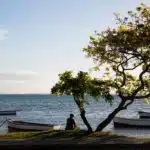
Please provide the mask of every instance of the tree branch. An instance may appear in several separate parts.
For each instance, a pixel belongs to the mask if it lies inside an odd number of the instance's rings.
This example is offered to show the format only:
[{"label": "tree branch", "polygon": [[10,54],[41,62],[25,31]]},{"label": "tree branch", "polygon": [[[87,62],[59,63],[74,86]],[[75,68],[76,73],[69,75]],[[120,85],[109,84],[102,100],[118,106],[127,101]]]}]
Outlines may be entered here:
[{"label": "tree branch", "polygon": [[148,70],[150,66],[150,63],[149,66],[148,64],[144,70],[143,70],[139,76],[139,80],[141,81],[141,85],[135,90],[131,96],[131,97],[135,97],[138,92],[143,89],[144,85],[143,76]]},{"label": "tree branch", "polygon": [[128,106],[134,102],[134,99],[131,99],[130,102],[126,103],[126,106],[125,104],[124,109],[127,109]]},{"label": "tree branch", "polygon": [[133,70],[138,67],[144,62],[142,60],[142,62],[132,68],[125,69],[126,71],[129,70]]},{"label": "tree branch", "polygon": [[149,94],[142,96],[135,96],[135,99],[142,99],[150,97],[150,92]]}]

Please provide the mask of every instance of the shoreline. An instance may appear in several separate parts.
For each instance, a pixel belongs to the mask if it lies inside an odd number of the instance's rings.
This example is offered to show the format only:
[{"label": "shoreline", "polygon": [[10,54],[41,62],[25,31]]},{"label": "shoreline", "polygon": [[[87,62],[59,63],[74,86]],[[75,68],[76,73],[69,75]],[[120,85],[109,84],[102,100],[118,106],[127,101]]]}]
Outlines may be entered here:
[{"label": "shoreline", "polygon": [[109,132],[94,132],[90,134],[85,133],[87,132],[75,131],[44,131],[40,132],[31,132],[9,133],[2,136],[0,136],[0,147],[6,149],[4,148],[23,149],[41,149],[45,148],[54,149],[76,150],[82,149],[91,150],[98,150],[102,149],[102,150],[106,149],[125,150],[131,150],[139,148],[140,150],[145,149],[143,150],[149,149],[150,143],[150,138],[136,138],[116,135]]},{"label": "shoreline", "polygon": [[92,145],[111,144],[141,144],[150,143],[150,138],[132,137],[125,136],[114,134],[110,132],[94,132],[89,134],[88,135],[86,131],[68,131],[60,130],[62,131],[54,130],[47,131],[35,132],[17,132],[0,135],[0,145],[56,145],[54,144],[65,145],[67,144],[72,145]]}]

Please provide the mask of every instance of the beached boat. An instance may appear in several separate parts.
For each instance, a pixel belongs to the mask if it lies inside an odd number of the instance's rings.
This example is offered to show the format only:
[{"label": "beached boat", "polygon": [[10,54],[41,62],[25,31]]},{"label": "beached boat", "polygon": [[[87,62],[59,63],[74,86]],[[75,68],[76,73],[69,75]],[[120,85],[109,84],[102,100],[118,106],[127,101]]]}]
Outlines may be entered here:
[{"label": "beached boat", "polygon": [[54,130],[58,130],[60,129],[60,125],[47,124],[35,123],[22,121],[18,121],[10,120],[11,119],[7,120],[8,124],[8,130],[9,132],[24,131],[40,131],[52,129]]},{"label": "beached boat", "polygon": [[138,119],[134,118],[126,118],[116,117],[113,119],[114,127],[122,127],[120,128],[127,127],[136,127],[139,128],[137,127],[142,128],[150,128],[150,119],[140,119],[136,118]]},{"label": "beached boat", "polygon": [[0,115],[16,115],[16,112],[21,110],[17,109],[11,109],[7,110],[3,109],[4,110],[0,110]]},{"label": "beached boat", "polygon": [[138,111],[139,117],[142,118],[150,118],[150,112]]}]

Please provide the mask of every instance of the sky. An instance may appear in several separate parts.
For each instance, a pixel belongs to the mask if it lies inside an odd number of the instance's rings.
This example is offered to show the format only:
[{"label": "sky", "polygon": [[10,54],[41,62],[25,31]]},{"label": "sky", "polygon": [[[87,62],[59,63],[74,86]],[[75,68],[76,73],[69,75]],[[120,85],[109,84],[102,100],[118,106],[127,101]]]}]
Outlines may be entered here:
[{"label": "sky", "polygon": [[51,88],[58,80],[58,74],[63,72],[66,70],[71,70],[76,72],[80,70],[87,71],[93,66],[92,61],[86,57],[82,50],[82,49],[88,45],[89,37],[96,30],[101,31],[109,27],[115,26],[114,13],[117,12],[122,16],[124,16],[128,10],[134,10],[142,1],[146,4],[150,4],[150,0],[78,0],[0,0],[0,72],[0,93],[16,93],[20,94],[29,93],[49,93]]}]

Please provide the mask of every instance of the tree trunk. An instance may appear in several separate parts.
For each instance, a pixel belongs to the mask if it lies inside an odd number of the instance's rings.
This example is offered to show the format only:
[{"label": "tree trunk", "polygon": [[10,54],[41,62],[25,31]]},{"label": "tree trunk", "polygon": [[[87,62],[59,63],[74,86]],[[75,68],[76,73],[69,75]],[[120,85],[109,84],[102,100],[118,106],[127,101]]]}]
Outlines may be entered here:
[{"label": "tree trunk", "polygon": [[85,110],[83,108],[82,110],[80,109],[81,114],[80,115],[84,123],[87,127],[88,128],[88,132],[91,133],[92,131],[92,129],[85,116]]},{"label": "tree trunk", "polygon": [[80,111],[80,114],[81,118],[86,126],[88,130],[89,134],[90,133],[93,131],[92,128],[87,120],[85,115],[85,111],[83,107],[82,109],[81,106],[79,99],[78,101],[77,99],[74,95],[75,104],[76,103]]},{"label": "tree trunk", "polygon": [[110,113],[106,119],[97,126],[96,131],[102,131],[113,119],[118,112],[124,109],[123,104],[124,106],[124,103],[126,102],[122,101],[121,102],[117,108],[111,113]]}]

